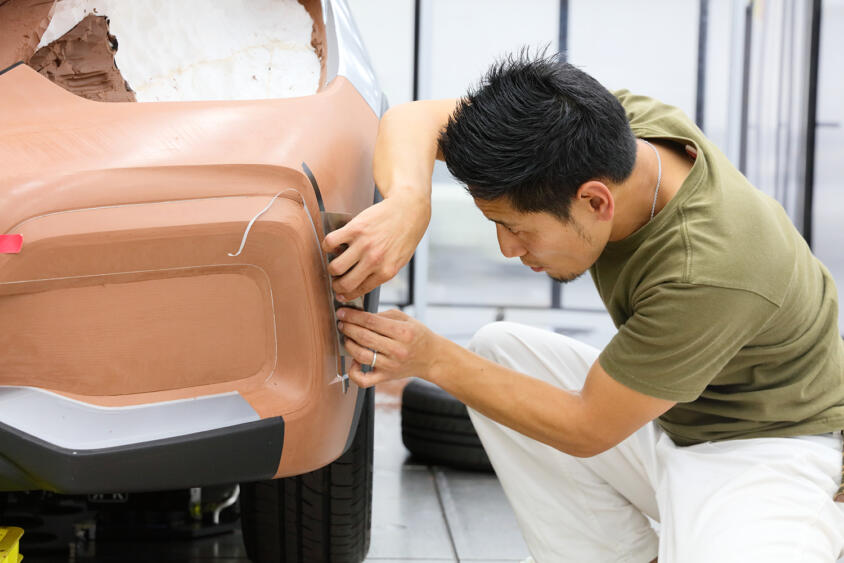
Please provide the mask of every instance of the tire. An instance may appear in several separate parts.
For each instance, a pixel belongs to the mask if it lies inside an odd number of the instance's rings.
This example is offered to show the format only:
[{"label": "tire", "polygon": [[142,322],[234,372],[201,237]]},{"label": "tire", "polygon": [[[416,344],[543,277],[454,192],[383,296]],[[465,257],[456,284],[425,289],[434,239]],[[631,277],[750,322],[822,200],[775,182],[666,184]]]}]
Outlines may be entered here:
[{"label": "tire", "polygon": [[368,552],[370,540],[372,495],[374,404],[374,389],[363,390],[366,394],[357,430],[350,448],[336,461],[321,469],[296,477],[241,484],[241,524],[247,555],[253,563],[361,563]]},{"label": "tire", "polygon": [[490,461],[472,424],[465,405],[437,386],[423,380],[413,380],[403,389],[401,413],[402,440],[406,448],[421,461],[463,469],[482,471],[492,471]]}]

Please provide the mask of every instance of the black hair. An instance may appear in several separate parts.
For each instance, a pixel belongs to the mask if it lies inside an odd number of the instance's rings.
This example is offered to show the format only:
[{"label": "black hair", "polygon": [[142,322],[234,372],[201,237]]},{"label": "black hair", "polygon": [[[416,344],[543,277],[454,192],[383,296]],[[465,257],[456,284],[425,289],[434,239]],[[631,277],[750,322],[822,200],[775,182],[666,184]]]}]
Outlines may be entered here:
[{"label": "black hair", "polygon": [[507,197],[516,210],[523,212],[549,212],[563,220],[568,220],[572,200],[583,183],[595,179],[622,182],[631,174],[635,161],[636,143],[624,110],[619,101],[595,79],[573,66],[562,61],[559,55],[546,56],[543,51],[533,58],[525,48],[496,62],[486,73],[479,84],[460,101],[439,138],[439,146],[449,171],[465,185],[472,196],[483,201]]}]

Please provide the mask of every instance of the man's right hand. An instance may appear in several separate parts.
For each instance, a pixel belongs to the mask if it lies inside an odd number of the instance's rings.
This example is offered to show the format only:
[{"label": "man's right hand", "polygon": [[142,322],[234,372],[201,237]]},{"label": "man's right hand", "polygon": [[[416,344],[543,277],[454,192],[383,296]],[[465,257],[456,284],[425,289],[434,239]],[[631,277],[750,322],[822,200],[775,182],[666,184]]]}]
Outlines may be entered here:
[{"label": "man's right hand", "polygon": [[327,235],[322,244],[324,252],[336,254],[346,245],[345,249],[328,265],[328,272],[333,278],[332,285],[338,301],[349,301],[367,293],[376,287],[392,279],[411,258],[416,247],[424,234],[430,219],[430,198],[414,198],[408,194],[396,194],[375,204],[363,211],[345,226]]},{"label": "man's right hand", "polygon": [[374,149],[373,164],[373,176],[384,200],[364,210],[343,227],[329,234],[323,242],[323,251],[337,255],[328,266],[328,272],[334,278],[332,284],[338,301],[349,301],[363,295],[392,278],[409,260],[425,232],[431,216],[431,178],[435,159],[439,157],[437,144],[439,135],[459,100],[453,99],[411,102],[397,106],[387,111],[381,119]]}]

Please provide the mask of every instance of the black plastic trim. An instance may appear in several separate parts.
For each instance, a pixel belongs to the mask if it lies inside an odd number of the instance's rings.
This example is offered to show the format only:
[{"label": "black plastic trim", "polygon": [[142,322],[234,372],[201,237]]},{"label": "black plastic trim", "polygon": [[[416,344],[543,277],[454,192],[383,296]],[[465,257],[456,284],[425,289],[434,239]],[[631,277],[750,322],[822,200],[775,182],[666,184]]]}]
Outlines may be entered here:
[{"label": "black plastic trim", "polygon": [[86,450],[74,450],[56,446],[0,422],[0,490],[31,490],[40,489],[69,494],[79,494],[115,491],[132,492],[187,488],[246,481],[270,479],[275,475],[281,457],[284,434],[284,422],[281,416],[165,439],[123,446]]}]

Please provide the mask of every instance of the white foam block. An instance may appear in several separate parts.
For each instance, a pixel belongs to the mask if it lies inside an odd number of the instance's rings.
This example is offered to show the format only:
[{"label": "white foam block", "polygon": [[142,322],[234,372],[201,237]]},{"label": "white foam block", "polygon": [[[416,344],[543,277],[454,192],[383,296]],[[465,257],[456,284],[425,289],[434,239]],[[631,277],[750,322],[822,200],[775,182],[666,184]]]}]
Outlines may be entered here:
[{"label": "white foam block", "polygon": [[319,85],[320,61],[310,44],[313,21],[303,6],[295,0],[217,0],[60,0],[39,47],[48,44],[68,31],[90,13],[109,17],[110,31],[119,42],[115,62],[139,102],[166,101],[259,99],[301,96],[315,93]]}]

